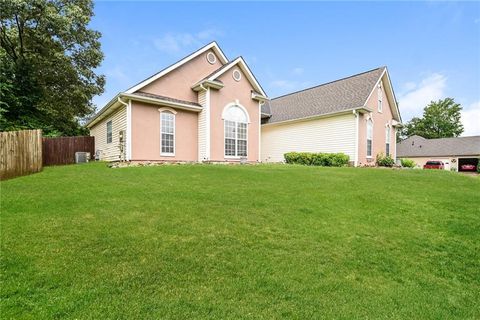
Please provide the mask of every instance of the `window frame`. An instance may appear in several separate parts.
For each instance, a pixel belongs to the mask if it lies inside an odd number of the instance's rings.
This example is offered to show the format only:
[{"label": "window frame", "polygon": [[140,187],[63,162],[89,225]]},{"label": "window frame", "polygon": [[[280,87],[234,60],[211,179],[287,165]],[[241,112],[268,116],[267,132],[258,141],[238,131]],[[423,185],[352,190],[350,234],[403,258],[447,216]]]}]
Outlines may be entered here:
[{"label": "window frame", "polygon": [[[160,155],[162,156],[171,157],[175,156],[176,148],[176,113],[171,110],[167,109],[165,110],[159,109],[160,113]],[[172,135],[173,137],[173,144],[172,149],[173,147],[173,152],[164,152],[163,149],[163,134],[168,135]],[[172,121],[173,133],[165,132],[163,132],[164,125],[163,127],[162,122],[162,118],[164,115],[168,115],[172,117]],[[165,146],[168,147],[170,146]]]},{"label": "window frame", "polygon": [[[373,156],[373,121],[370,119],[368,119],[367,122],[366,142],[366,157],[368,158],[372,158]],[[369,152],[369,141],[370,143],[370,155]]]},{"label": "window frame", "polygon": [[[114,121],[110,120],[106,122],[106,143],[109,144],[113,142],[113,122]],[[109,126],[110,128],[110,133],[109,130]]]},{"label": "window frame", "polygon": [[[237,103],[227,105],[224,109],[223,115],[224,129],[224,138],[223,142],[224,150],[224,159],[239,159],[248,157],[248,129],[249,119],[248,114],[244,107]],[[226,111],[232,107],[236,107],[240,109],[244,113],[246,120],[245,122],[226,119],[225,115]],[[226,139],[234,140],[234,144],[235,154],[233,155],[227,155],[227,150],[226,143]],[[227,125],[227,122],[233,123],[234,131],[234,138],[229,137],[227,138],[227,133],[226,129]],[[245,155],[239,155],[239,141],[245,141]],[[240,132],[239,128],[241,124],[245,126],[245,139],[239,138]]]}]

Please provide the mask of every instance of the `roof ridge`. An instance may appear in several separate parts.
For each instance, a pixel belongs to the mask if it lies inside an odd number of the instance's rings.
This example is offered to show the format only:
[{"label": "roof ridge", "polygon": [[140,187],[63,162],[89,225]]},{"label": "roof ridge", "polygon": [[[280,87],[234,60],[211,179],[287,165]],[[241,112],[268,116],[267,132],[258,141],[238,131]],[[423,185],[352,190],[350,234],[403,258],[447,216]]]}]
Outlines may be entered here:
[{"label": "roof ridge", "polygon": [[382,66],[377,68],[376,68],[366,71],[349,76],[331,81],[317,85],[303,89],[289,93],[273,98],[270,100],[275,100],[283,97],[295,94],[302,92],[320,87],[326,85],[334,83],[340,81],[359,76],[368,73],[381,69],[386,68],[386,66]]}]

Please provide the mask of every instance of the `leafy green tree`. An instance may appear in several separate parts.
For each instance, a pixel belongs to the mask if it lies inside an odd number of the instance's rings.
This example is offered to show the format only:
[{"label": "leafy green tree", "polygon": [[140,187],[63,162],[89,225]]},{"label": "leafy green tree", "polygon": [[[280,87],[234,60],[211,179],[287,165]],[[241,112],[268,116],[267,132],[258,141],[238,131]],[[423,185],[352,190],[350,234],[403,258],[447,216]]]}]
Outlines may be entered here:
[{"label": "leafy green tree", "polygon": [[460,104],[456,103],[453,98],[448,98],[441,100],[433,101],[424,108],[423,117],[420,118],[416,117],[407,122],[401,132],[401,138],[404,139],[414,135],[418,135],[429,139],[451,137],[456,137],[462,134],[464,130],[464,128],[461,122],[461,112],[462,108]]},{"label": "leafy green tree", "polygon": [[103,75],[98,75],[94,72],[103,59],[99,41],[100,33],[87,27],[93,14],[93,4],[91,0],[0,0],[0,131],[33,128],[40,128],[48,135],[73,135],[85,133],[79,121],[93,113],[92,97],[103,92],[105,80]]}]

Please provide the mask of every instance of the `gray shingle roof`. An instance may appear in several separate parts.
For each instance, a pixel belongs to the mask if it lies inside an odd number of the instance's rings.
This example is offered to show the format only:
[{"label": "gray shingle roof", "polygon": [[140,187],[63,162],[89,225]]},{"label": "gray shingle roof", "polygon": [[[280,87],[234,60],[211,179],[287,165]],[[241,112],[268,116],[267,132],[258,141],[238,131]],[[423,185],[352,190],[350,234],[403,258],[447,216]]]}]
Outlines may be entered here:
[{"label": "gray shingle roof", "polygon": [[183,100],[178,99],[165,96],[138,91],[134,93],[131,95],[135,95],[147,97],[164,100],[174,102],[181,103],[194,106],[197,107],[201,107],[201,105],[195,102],[194,102]]},{"label": "gray shingle roof", "polygon": [[381,67],[369,71],[338,80],[275,98],[265,103],[262,107],[262,113],[272,114],[266,123],[273,123],[316,116],[344,111],[364,106],[369,95],[386,67]]},{"label": "gray shingle roof", "polygon": [[480,156],[480,136],[461,137],[451,138],[428,139],[418,136],[412,136],[397,144],[397,157],[428,157],[451,156]]}]

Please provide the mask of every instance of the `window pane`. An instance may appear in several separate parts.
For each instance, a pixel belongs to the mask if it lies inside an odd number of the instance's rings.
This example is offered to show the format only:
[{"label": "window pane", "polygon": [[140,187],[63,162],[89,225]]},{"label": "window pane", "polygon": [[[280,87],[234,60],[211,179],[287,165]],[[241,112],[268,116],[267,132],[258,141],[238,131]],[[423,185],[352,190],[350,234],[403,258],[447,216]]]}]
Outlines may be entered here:
[{"label": "window pane", "polygon": [[237,155],[240,156],[247,156],[247,141],[245,140],[238,140],[238,148]]},{"label": "window pane", "polygon": [[247,124],[245,123],[238,123],[238,129],[237,138],[240,139],[246,140],[247,138]]},{"label": "window pane", "polygon": [[174,151],[174,136],[170,134],[162,134],[162,153],[173,153]]},{"label": "window pane", "polygon": [[371,156],[372,154],[372,140],[368,139],[367,142],[367,156]]},{"label": "window pane", "polygon": [[231,121],[225,121],[225,138],[228,138],[235,139],[235,130],[236,132],[235,126],[236,126],[235,122]]},{"label": "window pane", "polygon": [[111,143],[112,141],[112,121],[108,121],[110,122],[107,122],[107,143]]},{"label": "window pane", "polygon": [[237,122],[247,122],[247,117],[243,109],[238,106],[230,106],[226,111],[224,115],[225,118],[223,119]]},{"label": "window pane", "polygon": [[235,145],[235,139],[231,139],[227,138],[225,140],[225,155],[228,156],[233,156],[237,155],[235,153],[236,146]]},{"label": "window pane", "polygon": [[389,156],[390,154],[389,149],[390,145],[388,142],[386,145],[386,155]]}]

